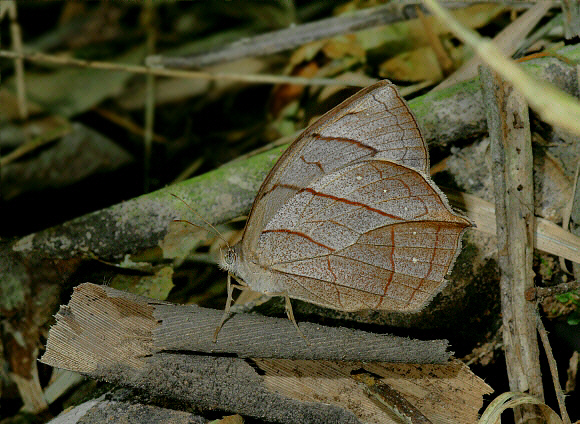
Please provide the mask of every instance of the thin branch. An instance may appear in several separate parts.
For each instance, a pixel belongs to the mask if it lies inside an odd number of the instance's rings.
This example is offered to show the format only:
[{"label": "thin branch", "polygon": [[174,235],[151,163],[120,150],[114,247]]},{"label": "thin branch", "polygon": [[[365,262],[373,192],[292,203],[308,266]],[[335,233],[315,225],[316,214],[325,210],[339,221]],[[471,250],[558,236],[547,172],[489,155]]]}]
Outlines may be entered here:
[{"label": "thin branch", "polygon": [[[157,66],[173,68],[199,68],[244,58],[262,56],[296,48],[310,42],[367,29],[408,19],[418,18],[416,8],[422,6],[419,0],[409,2],[392,2],[388,4],[356,11],[351,13],[304,24],[294,25],[284,29],[246,38],[217,48],[211,51],[193,55],[180,57],[174,57],[154,56],[148,57],[146,63],[151,66]],[[451,9],[464,8],[479,1],[472,0],[466,1],[448,1],[444,3]],[[521,7],[529,7],[533,2],[506,1]]]},{"label": "thin branch", "polygon": [[553,382],[563,424],[570,424],[571,421],[566,409],[565,402],[565,397],[559,379],[557,364],[552,351],[547,332],[539,315],[537,315],[537,327],[547,358]]},{"label": "thin branch", "polygon": [[569,361],[569,365],[567,371],[567,379],[565,389],[565,393],[570,393],[576,390],[577,384],[578,366],[580,363],[579,359],[580,355],[578,351],[574,351],[571,356]]},{"label": "thin branch", "polygon": [[547,297],[561,294],[580,289],[580,282],[574,281],[573,282],[563,283],[550,287],[533,287],[527,290],[525,294],[527,300],[530,301],[542,300]]},{"label": "thin branch", "polygon": [[63,125],[52,130],[47,131],[30,141],[18,147],[8,154],[0,158],[0,167],[5,166],[34,151],[39,148],[54,141],[63,137],[71,132],[73,127],[68,123],[64,123]]},{"label": "thin branch", "polygon": [[[130,118],[123,116],[104,108],[96,106],[91,109],[92,112],[95,112],[105,119],[125,129],[130,132],[139,136],[143,137],[145,133],[144,129],[140,126],[134,123]],[[153,141],[159,143],[166,143],[169,141],[164,136],[153,133]]]},{"label": "thin branch", "polygon": [[[28,106],[26,100],[26,90],[24,69],[23,58],[15,58],[15,73],[18,107],[20,118],[24,120],[28,118]],[[17,19],[16,2],[13,1],[8,2],[8,12],[10,19],[10,29],[12,41],[12,45],[15,52],[22,53],[23,47],[21,29]]]},{"label": "thin branch", "polygon": [[[148,192],[150,183],[150,175],[152,146],[154,130],[155,108],[155,75],[149,72],[146,76],[146,93],[145,114],[144,119],[145,123],[144,144],[144,155],[143,159],[144,167],[143,171],[144,185],[144,192]],[[141,14],[141,19],[147,35],[146,43],[147,51],[150,54],[155,51],[157,35],[156,33],[157,29],[154,22],[154,18],[156,9],[153,0],[145,0]]]},{"label": "thin branch", "polygon": [[176,70],[153,68],[145,66],[135,65],[119,64],[108,62],[84,60],[57,56],[40,53],[21,53],[5,50],[0,50],[0,57],[16,59],[21,58],[33,62],[48,63],[66,66],[100,69],[104,70],[129,72],[137,74],[150,74],[158,76],[191,79],[224,80],[229,80],[249,83],[262,84],[266,83],[277,84],[316,85],[327,86],[332,85],[361,87],[361,81],[349,80],[340,80],[328,78],[309,78],[285,76],[224,73],[212,73],[200,71],[192,71]]},{"label": "thin branch", "polygon": [[387,24],[406,19],[414,13],[413,8],[408,4],[400,4],[394,1],[389,4],[356,11],[352,13],[299,25],[294,25],[284,29],[242,39],[208,52],[189,56],[177,57],[151,56],[145,62],[150,66],[157,66],[173,68],[199,68],[224,62],[250,57],[262,56],[280,52],[298,47],[310,42]]}]

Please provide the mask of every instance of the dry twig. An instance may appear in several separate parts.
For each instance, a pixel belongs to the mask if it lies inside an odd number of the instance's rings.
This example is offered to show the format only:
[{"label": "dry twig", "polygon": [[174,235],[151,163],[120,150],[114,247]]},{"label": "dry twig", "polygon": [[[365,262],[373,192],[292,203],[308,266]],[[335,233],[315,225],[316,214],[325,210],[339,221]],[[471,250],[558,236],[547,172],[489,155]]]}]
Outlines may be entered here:
[{"label": "dry twig", "polygon": [[[224,62],[242,59],[248,57],[256,57],[276,53],[298,47],[310,42],[349,33],[416,17],[415,6],[420,6],[421,2],[404,3],[392,2],[385,5],[359,10],[352,13],[299,25],[294,25],[284,29],[246,38],[218,48],[212,51],[189,56],[181,57],[150,56],[147,60],[147,64],[152,67],[159,66],[173,68],[200,68]],[[449,7],[454,8],[465,7],[467,2],[450,2]]]},{"label": "dry twig", "polygon": [[[14,62],[15,66],[16,89],[17,95],[19,115],[22,120],[27,119],[29,114],[26,99],[26,89],[23,58],[15,58]],[[6,2],[4,6],[8,13],[10,20],[10,30],[13,50],[18,53],[22,53],[23,49],[21,29],[17,19],[16,1],[11,0]]]},{"label": "dry twig", "polygon": [[547,287],[533,287],[527,290],[525,294],[527,301],[542,301],[545,297],[557,295],[580,289],[580,282],[572,281],[574,282],[562,283],[555,286]]},{"label": "dry twig", "polygon": [[33,62],[48,63],[66,66],[107,70],[114,71],[123,71],[138,74],[151,74],[158,76],[192,79],[227,80],[259,84],[265,83],[280,84],[313,85],[320,85],[325,86],[329,85],[350,86],[356,87],[361,85],[360,81],[354,81],[340,80],[329,78],[308,78],[287,76],[242,74],[228,73],[214,73],[199,71],[192,71],[152,68],[147,66],[121,64],[99,61],[94,61],[55,56],[42,53],[22,53],[5,50],[0,50],[0,57],[10,58],[14,59],[21,58],[25,60]]},{"label": "dry twig", "polygon": [[[543,390],[541,376],[535,317],[535,306],[525,301],[525,291],[533,286],[533,273],[532,268],[534,241],[533,165],[528,107],[522,96],[490,69],[481,67],[480,73],[490,135],[493,164],[498,246],[498,260],[501,274],[500,278],[505,351],[508,376],[511,391],[528,392],[543,401]],[[535,410],[522,408],[516,411],[516,422],[521,423],[536,415]]]},{"label": "dry twig", "polygon": [[[377,26],[389,24],[407,19],[413,19],[419,17],[417,9],[421,7],[421,1],[412,1],[408,2],[391,2],[385,5],[359,10],[352,13],[299,25],[294,25],[284,29],[246,38],[218,48],[212,51],[184,57],[174,57],[154,56],[147,58],[147,64],[151,66],[159,66],[177,68],[198,68],[249,57],[254,57],[272,54],[298,47],[310,42],[367,29]],[[443,0],[449,9],[463,8],[478,1],[472,0],[457,1],[452,0]],[[530,7],[534,3],[517,1],[503,1],[508,4],[512,3],[520,7]]]}]

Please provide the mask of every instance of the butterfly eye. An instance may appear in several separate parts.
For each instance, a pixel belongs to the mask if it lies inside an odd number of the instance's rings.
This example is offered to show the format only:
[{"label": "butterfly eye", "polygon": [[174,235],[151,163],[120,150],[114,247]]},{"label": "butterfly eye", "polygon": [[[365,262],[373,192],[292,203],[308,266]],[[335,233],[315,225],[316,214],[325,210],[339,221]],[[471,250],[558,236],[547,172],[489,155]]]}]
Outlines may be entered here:
[{"label": "butterfly eye", "polygon": [[225,254],[224,259],[225,263],[229,265],[233,265],[235,261],[236,256],[235,252],[231,249],[228,249]]}]

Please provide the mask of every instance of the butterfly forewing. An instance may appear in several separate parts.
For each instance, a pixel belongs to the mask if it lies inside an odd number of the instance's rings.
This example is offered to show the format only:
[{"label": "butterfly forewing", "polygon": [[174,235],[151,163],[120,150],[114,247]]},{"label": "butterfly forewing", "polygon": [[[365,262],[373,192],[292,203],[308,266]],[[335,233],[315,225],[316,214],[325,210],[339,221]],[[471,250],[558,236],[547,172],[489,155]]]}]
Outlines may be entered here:
[{"label": "butterfly forewing", "polygon": [[288,149],[272,170],[262,185],[252,208],[244,236],[244,249],[250,249],[256,246],[260,232],[289,199],[302,189],[321,177],[347,165],[369,158],[381,158],[395,161],[401,164],[424,172],[428,171],[428,152],[414,116],[391,82],[382,81],[357,93],[327,113],[305,131]]}]

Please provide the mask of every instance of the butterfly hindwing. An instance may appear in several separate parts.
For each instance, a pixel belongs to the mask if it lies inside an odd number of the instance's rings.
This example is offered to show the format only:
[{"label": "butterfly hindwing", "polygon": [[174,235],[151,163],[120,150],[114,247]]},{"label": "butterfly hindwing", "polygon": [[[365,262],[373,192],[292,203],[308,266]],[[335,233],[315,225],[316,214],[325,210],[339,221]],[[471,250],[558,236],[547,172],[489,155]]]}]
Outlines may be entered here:
[{"label": "butterfly hindwing", "polygon": [[320,178],[312,184],[298,191],[283,206],[262,231],[254,253],[259,264],[272,272],[273,277],[283,280],[290,296],[342,310],[375,309],[417,310],[443,287],[444,276],[448,273],[459,250],[462,232],[472,224],[453,212],[442,194],[427,177],[418,171],[383,159],[369,159],[342,168]]}]

